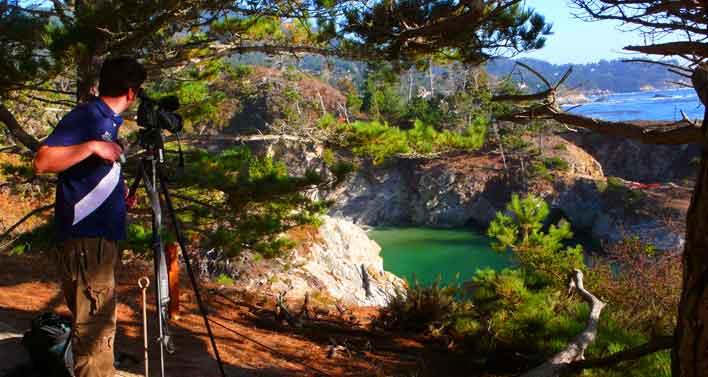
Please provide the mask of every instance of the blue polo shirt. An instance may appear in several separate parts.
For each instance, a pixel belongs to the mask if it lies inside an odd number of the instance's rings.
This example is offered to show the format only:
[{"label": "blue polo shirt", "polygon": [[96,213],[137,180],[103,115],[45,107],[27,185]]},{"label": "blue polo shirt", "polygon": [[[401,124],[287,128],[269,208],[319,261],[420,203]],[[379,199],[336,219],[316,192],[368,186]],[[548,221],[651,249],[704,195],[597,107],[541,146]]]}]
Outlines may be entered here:
[{"label": "blue polo shirt", "polygon": [[[58,174],[55,209],[55,227],[57,238],[61,241],[71,238],[98,237],[114,240],[126,239],[126,206],[124,198],[124,183],[120,164],[107,161],[93,155]],[[76,107],[61,120],[43,144],[49,146],[70,146],[93,140],[106,141],[117,141],[118,131],[123,122],[122,118],[116,114],[99,98],[94,98]]]}]

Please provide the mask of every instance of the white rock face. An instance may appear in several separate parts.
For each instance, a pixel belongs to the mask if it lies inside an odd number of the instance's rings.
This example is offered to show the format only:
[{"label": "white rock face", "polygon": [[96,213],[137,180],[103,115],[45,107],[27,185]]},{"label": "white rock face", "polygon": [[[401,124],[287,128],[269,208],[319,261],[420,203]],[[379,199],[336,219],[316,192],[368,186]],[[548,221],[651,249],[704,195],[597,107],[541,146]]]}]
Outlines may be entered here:
[{"label": "white rock face", "polygon": [[342,300],[348,303],[367,306],[385,306],[397,290],[404,287],[403,281],[399,278],[383,269],[383,259],[378,255],[381,249],[378,244],[369,238],[363,229],[347,220],[329,217],[325,217],[324,224],[319,228],[320,241],[298,251],[294,259],[294,263],[302,262],[302,272],[319,281],[331,296]]},{"label": "white rock face", "polygon": [[302,300],[307,292],[312,297],[317,296],[340,301],[348,305],[369,306],[384,306],[400,290],[405,289],[405,282],[391,273],[384,271],[379,245],[368,237],[365,231],[360,227],[347,220],[324,216],[323,223],[314,235],[303,241],[292,253],[289,257],[273,260],[262,260],[251,255],[243,255],[228,265],[227,269],[210,270],[210,275],[227,274],[234,278],[236,285],[247,289],[275,295],[286,292],[286,299]]}]

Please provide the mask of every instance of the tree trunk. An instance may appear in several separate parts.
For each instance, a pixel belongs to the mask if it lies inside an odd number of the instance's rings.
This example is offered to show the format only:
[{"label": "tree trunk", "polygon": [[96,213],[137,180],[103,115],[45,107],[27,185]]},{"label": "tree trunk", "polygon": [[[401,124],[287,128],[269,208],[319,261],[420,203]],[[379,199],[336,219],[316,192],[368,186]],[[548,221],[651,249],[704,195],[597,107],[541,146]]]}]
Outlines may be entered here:
[{"label": "tree trunk", "polygon": [[[678,377],[708,377],[708,150],[704,147],[699,172],[693,193],[687,217],[687,229],[686,242],[683,257],[683,286],[679,309],[678,321],[675,335],[676,344],[672,353],[672,375]],[[704,134],[708,131],[708,109],[704,115],[702,127]]]},{"label": "tree trunk", "polygon": [[407,103],[410,103],[412,98],[413,78],[413,67],[409,68],[408,76],[409,80],[408,94],[407,99]]},{"label": "tree trunk", "polygon": [[91,27],[91,22],[84,19],[93,12],[92,7],[98,7],[101,3],[88,0],[77,0],[75,6],[77,23],[82,32],[94,36],[94,40],[87,43],[79,48],[76,59],[77,71],[76,99],[78,103],[86,102],[88,99],[97,94],[97,84],[101,63],[100,58],[102,47],[105,44],[99,31]]},{"label": "tree trunk", "polygon": [[432,57],[430,58],[429,59],[429,70],[428,75],[429,73],[430,89],[430,98],[432,99],[434,95],[434,89],[433,70],[433,61]]}]

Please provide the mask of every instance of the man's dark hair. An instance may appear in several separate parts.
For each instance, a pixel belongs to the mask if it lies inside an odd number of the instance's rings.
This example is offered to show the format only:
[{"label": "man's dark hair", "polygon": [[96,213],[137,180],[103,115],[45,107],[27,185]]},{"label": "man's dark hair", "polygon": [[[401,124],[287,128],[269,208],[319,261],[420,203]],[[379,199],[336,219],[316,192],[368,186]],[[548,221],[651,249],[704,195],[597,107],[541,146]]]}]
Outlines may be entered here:
[{"label": "man's dark hair", "polygon": [[116,97],[126,94],[129,88],[136,90],[140,87],[145,80],[147,76],[145,68],[134,58],[127,56],[119,56],[106,59],[103,64],[100,72],[99,89],[99,96]]}]

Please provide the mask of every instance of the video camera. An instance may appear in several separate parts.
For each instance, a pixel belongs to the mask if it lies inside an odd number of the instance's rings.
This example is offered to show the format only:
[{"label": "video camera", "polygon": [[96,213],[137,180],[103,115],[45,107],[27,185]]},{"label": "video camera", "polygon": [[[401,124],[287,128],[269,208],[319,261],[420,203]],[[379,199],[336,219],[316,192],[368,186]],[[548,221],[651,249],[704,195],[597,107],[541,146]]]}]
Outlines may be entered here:
[{"label": "video camera", "polygon": [[172,133],[176,133],[181,131],[183,127],[183,121],[181,116],[174,112],[180,108],[179,99],[175,96],[167,96],[156,100],[149,97],[142,89],[138,96],[141,102],[138,108],[137,121],[139,126],[148,129],[166,130]]}]

